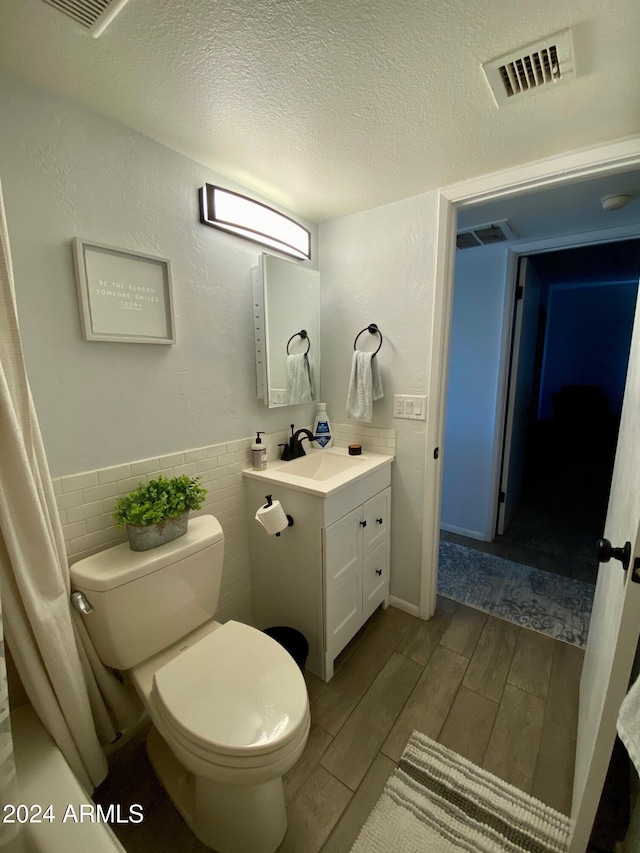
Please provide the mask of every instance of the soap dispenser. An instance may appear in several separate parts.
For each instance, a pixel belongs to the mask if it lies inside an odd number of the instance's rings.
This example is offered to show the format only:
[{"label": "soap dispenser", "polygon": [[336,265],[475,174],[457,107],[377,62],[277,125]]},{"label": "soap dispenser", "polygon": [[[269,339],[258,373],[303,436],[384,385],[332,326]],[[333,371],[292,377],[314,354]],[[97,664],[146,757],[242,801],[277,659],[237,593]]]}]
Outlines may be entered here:
[{"label": "soap dispenser", "polygon": [[252,467],[257,470],[263,470],[267,468],[266,449],[260,438],[265,433],[259,431],[256,435],[256,440],[251,448],[252,454]]}]

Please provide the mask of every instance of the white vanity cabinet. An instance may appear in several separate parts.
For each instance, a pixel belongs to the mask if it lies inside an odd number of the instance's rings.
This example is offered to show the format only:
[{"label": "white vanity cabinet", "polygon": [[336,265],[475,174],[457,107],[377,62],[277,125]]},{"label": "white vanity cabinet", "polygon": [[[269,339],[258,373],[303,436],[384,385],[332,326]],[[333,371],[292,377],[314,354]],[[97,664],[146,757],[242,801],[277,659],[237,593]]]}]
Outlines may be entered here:
[{"label": "white vanity cabinet", "polygon": [[[309,642],[308,669],[327,682],[332,677],[335,658],[379,606],[389,604],[390,545],[390,462],[330,495],[323,497],[273,483],[269,484],[245,477],[254,622],[258,628],[286,625],[301,631]],[[257,508],[265,503],[267,493],[280,501],[286,513],[293,517],[295,523],[278,536],[268,535],[254,519]]]},{"label": "white vanity cabinet", "polygon": [[332,669],[334,660],[337,655],[381,603],[388,603],[390,548],[389,536],[390,488],[386,488],[323,530],[325,594],[326,670]]}]

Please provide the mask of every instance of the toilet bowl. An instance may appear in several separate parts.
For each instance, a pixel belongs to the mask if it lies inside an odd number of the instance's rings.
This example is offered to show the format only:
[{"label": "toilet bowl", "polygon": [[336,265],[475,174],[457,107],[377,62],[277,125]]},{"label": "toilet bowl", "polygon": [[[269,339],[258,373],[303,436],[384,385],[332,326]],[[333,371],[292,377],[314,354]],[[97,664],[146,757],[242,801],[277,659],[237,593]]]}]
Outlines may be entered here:
[{"label": "toilet bowl", "polygon": [[211,621],[168,651],[131,669],[130,676],[149,713],[158,734],[149,739],[148,750],[154,769],[187,823],[202,842],[218,851],[275,851],[287,830],[282,777],[299,758],[307,742],[310,720],[305,682],[295,661],[279,644],[251,626],[231,621],[223,625]]},{"label": "toilet bowl", "polygon": [[[104,664],[126,670],[154,723],[146,746],[156,774],[192,831],[203,843],[221,853],[274,853],[286,832],[286,814],[282,778],[304,751],[310,724],[307,688],[296,662],[283,647],[261,631],[233,620],[221,625],[212,618],[218,598],[222,560],[223,536],[217,520],[208,515],[192,520],[186,535],[150,552],[132,552],[126,543],[90,557],[71,566],[72,588],[83,593],[93,610],[82,617]],[[157,626],[150,643],[149,629]]]}]

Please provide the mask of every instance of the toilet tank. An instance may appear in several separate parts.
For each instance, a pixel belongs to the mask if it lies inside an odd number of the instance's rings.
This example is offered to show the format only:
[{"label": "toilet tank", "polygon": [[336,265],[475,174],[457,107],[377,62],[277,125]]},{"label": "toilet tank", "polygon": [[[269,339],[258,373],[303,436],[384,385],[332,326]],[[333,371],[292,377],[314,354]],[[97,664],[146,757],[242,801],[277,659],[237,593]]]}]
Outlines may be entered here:
[{"label": "toilet tank", "polygon": [[144,552],[132,551],[126,542],[76,562],[70,569],[72,591],[82,592],[94,610],[81,616],[103,664],[119,669],[129,669],[175,642],[214,616],[218,602],[224,551],[224,534],[215,516],[205,515],[190,519],[187,533],[167,544]]}]

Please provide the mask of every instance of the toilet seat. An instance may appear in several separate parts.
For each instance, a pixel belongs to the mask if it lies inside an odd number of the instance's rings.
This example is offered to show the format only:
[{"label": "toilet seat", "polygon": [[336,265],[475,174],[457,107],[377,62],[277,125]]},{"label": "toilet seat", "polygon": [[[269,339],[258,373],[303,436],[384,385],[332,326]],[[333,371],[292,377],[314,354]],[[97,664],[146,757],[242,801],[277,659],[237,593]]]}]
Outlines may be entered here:
[{"label": "toilet seat", "polygon": [[296,663],[286,650],[264,633],[241,623],[230,621],[183,651],[154,673],[150,701],[167,735],[195,758],[226,766],[261,767],[280,760],[291,752],[297,751],[301,740],[306,740],[309,723],[309,709],[305,682]]}]

